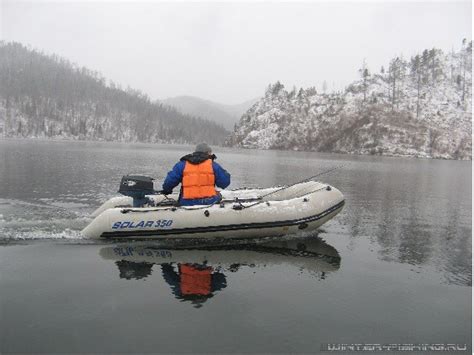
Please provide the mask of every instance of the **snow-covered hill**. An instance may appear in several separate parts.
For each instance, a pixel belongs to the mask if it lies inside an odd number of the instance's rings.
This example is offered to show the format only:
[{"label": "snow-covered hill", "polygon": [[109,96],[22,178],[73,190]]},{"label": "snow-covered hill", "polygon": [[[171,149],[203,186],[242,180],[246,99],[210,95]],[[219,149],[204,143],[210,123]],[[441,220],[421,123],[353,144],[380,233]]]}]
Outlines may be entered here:
[{"label": "snow-covered hill", "polygon": [[129,88],[124,90],[112,82],[108,82],[96,72],[76,66],[65,59],[32,50],[18,43],[0,42],[0,137],[47,138],[93,140],[134,141],[168,143],[193,143],[204,141],[214,144],[222,144],[229,133],[222,126],[210,121],[182,114],[172,107],[151,101],[147,95]]},{"label": "snow-covered hill", "polygon": [[447,54],[437,49],[426,50],[407,61],[400,57],[394,58],[386,70],[382,67],[379,73],[373,75],[364,63],[360,71],[360,78],[341,93],[320,94],[313,88],[288,91],[278,82],[268,87],[263,98],[255,104],[244,114],[232,135],[228,140],[229,145],[249,148],[306,150],[362,154],[374,154],[456,159],[471,159],[472,75],[471,61],[473,44],[464,42],[460,51]]}]

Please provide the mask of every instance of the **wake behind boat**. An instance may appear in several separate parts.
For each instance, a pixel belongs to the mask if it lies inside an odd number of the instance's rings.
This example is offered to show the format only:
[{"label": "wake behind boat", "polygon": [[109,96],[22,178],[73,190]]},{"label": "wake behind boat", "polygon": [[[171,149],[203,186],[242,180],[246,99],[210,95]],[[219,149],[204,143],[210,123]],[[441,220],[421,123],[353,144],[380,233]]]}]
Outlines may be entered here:
[{"label": "wake behind boat", "polygon": [[[222,200],[214,205],[178,206],[174,203],[178,195],[146,195],[146,189],[140,192],[138,188],[133,190],[133,193],[125,192],[128,196],[111,198],[94,212],[95,219],[81,232],[84,236],[90,238],[146,239],[181,238],[222,238],[226,239],[241,238],[261,238],[293,234],[303,230],[308,231],[317,229],[340,212],[344,205],[344,198],[341,192],[330,185],[314,181],[306,181],[289,186],[260,189],[245,189],[229,191],[221,190]],[[138,186],[143,182],[143,177],[123,177],[121,185]],[[149,206],[141,207],[132,207],[144,202]]]}]

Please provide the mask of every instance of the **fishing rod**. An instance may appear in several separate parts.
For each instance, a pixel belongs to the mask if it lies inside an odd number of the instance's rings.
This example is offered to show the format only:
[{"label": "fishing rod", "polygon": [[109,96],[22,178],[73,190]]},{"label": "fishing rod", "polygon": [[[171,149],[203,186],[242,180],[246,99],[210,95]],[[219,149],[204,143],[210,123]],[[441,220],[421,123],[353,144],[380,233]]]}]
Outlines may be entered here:
[{"label": "fishing rod", "polygon": [[[346,165],[344,164],[324,171],[312,176],[287,186],[284,186],[276,190],[271,192],[264,195],[258,196],[258,202],[254,203],[250,205],[243,205],[242,202],[237,199],[233,201],[239,203],[239,205],[234,205],[233,209],[245,209],[253,207],[261,204],[264,203],[263,198],[270,195],[296,185],[302,183],[309,181],[310,181],[315,178],[329,173],[341,168],[342,167]],[[328,188],[326,187],[322,187],[317,189],[310,192],[311,193],[322,190]],[[268,205],[268,200],[267,203]]]},{"label": "fishing rod", "polygon": [[284,186],[276,190],[261,196],[258,197],[263,198],[270,195],[301,183],[307,182],[312,180],[317,177],[327,174],[341,168],[345,166],[345,164],[342,164],[342,165],[332,168],[312,176],[287,186]]}]

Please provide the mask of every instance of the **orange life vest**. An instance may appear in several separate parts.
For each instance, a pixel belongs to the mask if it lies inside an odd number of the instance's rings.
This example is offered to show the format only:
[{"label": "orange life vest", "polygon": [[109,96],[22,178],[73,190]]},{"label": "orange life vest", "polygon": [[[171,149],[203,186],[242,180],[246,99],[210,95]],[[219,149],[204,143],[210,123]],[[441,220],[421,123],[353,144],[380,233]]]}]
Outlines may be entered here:
[{"label": "orange life vest", "polygon": [[185,199],[195,199],[212,197],[218,194],[215,188],[215,177],[212,165],[212,159],[208,159],[199,164],[193,164],[187,161],[185,163],[185,167],[183,172],[182,187],[182,197]]},{"label": "orange life vest", "polygon": [[211,294],[211,286],[212,268],[210,267],[200,268],[196,268],[191,265],[183,264],[179,265],[180,277],[180,286],[182,295],[207,295]]}]

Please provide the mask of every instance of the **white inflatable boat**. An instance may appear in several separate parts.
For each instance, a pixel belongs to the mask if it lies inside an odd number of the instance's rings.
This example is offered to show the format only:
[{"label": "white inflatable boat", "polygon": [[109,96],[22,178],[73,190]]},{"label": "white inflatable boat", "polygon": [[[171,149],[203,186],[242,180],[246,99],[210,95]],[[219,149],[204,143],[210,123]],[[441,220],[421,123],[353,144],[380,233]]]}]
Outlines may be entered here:
[{"label": "white inflatable boat", "polygon": [[133,207],[135,200],[126,196],[113,198],[107,201],[92,214],[96,218],[81,232],[85,237],[92,238],[140,239],[183,238],[249,238],[270,237],[296,233],[302,230],[307,231],[316,229],[339,213],[344,205],[344,198],[341,192],[328,184],[312,181],[309,181],[286,187],[279,187],[264,189],[246,189],[229,191],[221,190],[222,202],[207,206],[202,205],[186,207],[176,205],[172,201],[177,199],[178,195],[147,195],[148,205],[153,207]]}]

